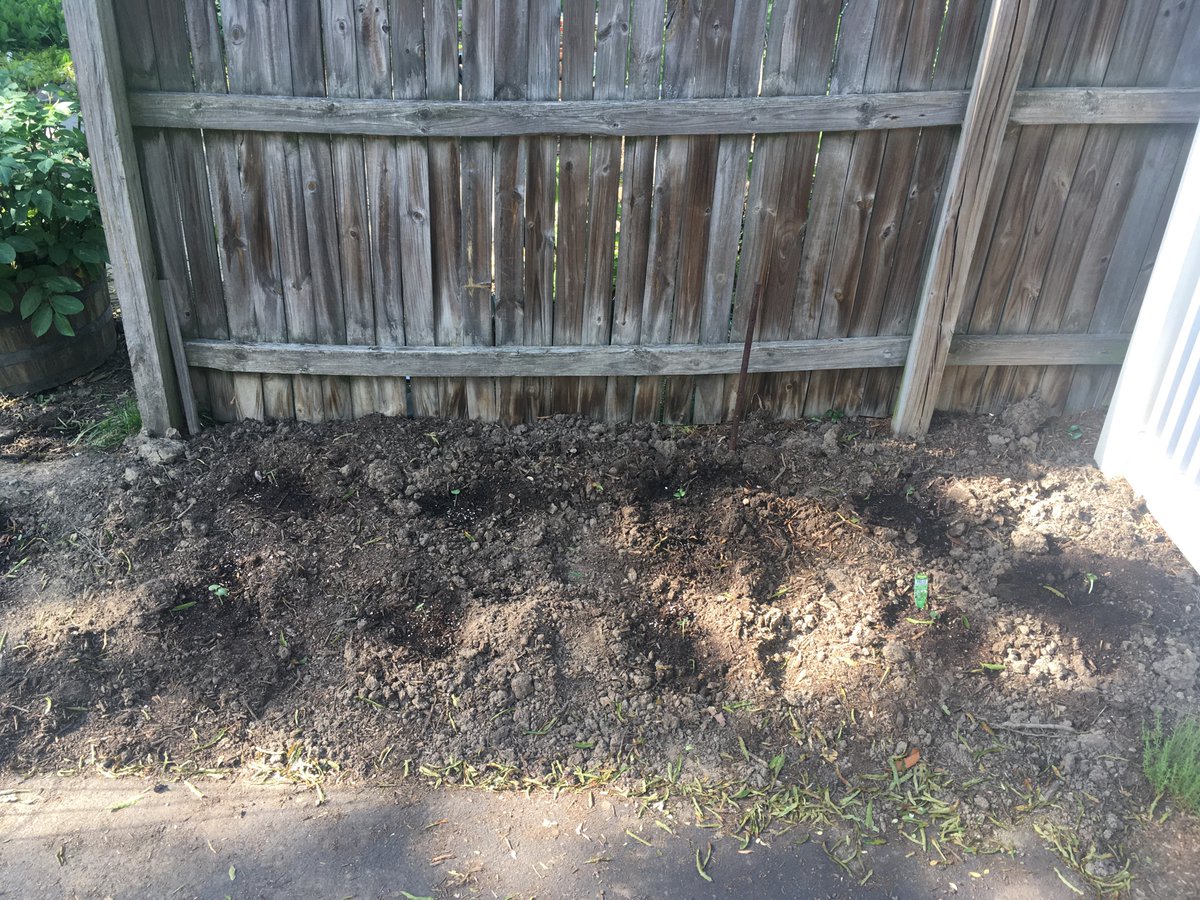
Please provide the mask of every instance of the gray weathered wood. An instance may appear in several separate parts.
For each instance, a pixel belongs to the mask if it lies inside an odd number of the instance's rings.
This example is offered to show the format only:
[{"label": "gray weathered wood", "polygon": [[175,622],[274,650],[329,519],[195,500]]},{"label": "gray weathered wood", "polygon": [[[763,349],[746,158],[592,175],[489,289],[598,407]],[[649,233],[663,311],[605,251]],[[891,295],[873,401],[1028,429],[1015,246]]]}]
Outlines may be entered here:
[{"label": "gray weathered wood", "polygon": [[[232,334],[252,334],[260,340],[287,340],[287,299],[280,263],[284,256],[294,265],[299,263],[299,245],[289,227],[293,219],[289,202],[293,199],[287,161],[288,149],[282,134],[248,133],[239,136],[236,160],[218,196],[231,206],[241,200],[241,245],[235,252],[243,254],[246,293],[233,295],[229,309]],[[285,73],[280,60],[274,59],[275,43],[287,40],[279,8],[246,0],[224,0],[221,10],[224,57],[230,92],[276,95]],[[262,378],[260,403],[254,393],[237,384],[239,415],[252,418],[291,418],[295,413],[291,379],[268,375]],[[221,213],[232,216],[232,208]]]},{"label": "gray weathered wood", "polygon": [[[397,187],[400,217],[397,226],[401,259],[405,338],[407,343],[417,345],[436,343],[437,319],[433,286],[433,253],[430,214],[430,170],[427,143],[421,140],[397,140],[395,144]],[[416,99],[425,97],[426,85],[424,47],[424,0],[390,0],[393,93],[397,99]],[[419,416],[436,415],[439,405],[439,384],[435,381],[413,378],[409,383],[414,413]]]},{"label": "gray weathered wood", "polygon": [[998,365],[1005,366],[1028,366],[1050,364],[1073,365],[1109,365],[1118,363],[1123,359],[1129,336],[1122,334],[1111,335],[1091,334],[1082,335],[1060,334],[1050,335],[1028,334],[974,335],[958,334],[953,339],[948,359],[948,365],[978,367]]},{"label": "gray weathered wood", "polygon": [[994,0],[958,148],[949,177],[949,187],[935,232],[933,248],[921,294],[916,322],[892,426],[897,434],[922,434],[928,429],[936,404],[954,330],[966,288],[967,276],[1000,152],[1005,123],[1009,115],[1038,0]]},{"label": "gray weathered wood", "polygon": [[[1192,124],[1200,117],[1200,89],[1191,88],[1089,87],[1031,89],[1019,91],[1015,97],[1010,121],[1020,125],[1084,125]],[[1090,46],[1084,51],[1090,59],[1099,55],[1095,46]]]},{"label": "gray weathered wood", "polygon": [[[617,272],[613,303],[611,343],[618,345],[636,344],[641,340],[644,284],[647,271],[656,142],[652,136],[625,140],[621,190],[620,238],[617,256]],[[625,97],[629,99],[653,98],[658,94],[665,0],[632,0],[630,12],[630,52]],[[631,418],[636,384],[635,379],[614,377],[609,379],[605,407],[606,419],[625,422]]]},{"label": "gray weathered wood", "polygon": [[[136,128],[134,135],[159,285],[168,284],[174,292],[182,326],[195,338],[194,322],[195,318],[184,238],[185,219],[180,210],[181,192],[177,179],[171,144],[171,138],[197,138],[194,132]],[[168,23],[152,21],[147,0],[113,0],[114,15],[121,38],[122,65],[127,88],[157,90],[163,86],[159,71],[160,45],[156,45],[156,36],[161,35]],[[207,397],[208,380],[205,373],[199,371],[191,389]],[[167,8],[155,5],[159,19]],[[167,60],[163,68],[169,72],[174,67]],[[206,334],[205,337],[227,337],[220,334]]]},{"label": "gray weathered wood", "polygon": [[[462,245],[465,280],[464,343],[482,345],[493,344],[493,281],[492,264],[493,162],[491,141],[465,139],[460,145],[462,198]],[[464,100],[491,100],[495,87],[495,52],[496,0],[464,0],[462,14],[462,95]],[[470,379],[465,386],[468,415],[472,418],[495,422],[499,417],[494,379],[489,378]]]},{"label": "gray weathered wood", "polygon": [[[672,343],[700,343],[708,249],[708,234],[712,219],[720,141],[718,135],[688,137],[688,153],[681,221],[681,228],[670,336]],[[735,33],[736,5],[730,0],[712,0],[699,6],[698,29],[699,46],[694,63],[695,73],[688,87],[688,95],[720,97],[726,92],[726,76]],[[664,421],[677,424],[690,423],[693,419],[695,380],[691,377],[673,377],[666,381],[662,417]],[[677,17],[691,4],[682,4]]]},{"label": "gray weathered wood", "polygon": [[[525,238],[525,271],[523,320],[525,344],[543,344],[552,342],[554,310],[554,284],[557,182],[557,141],[552,137],[530,140],[527,158]],[[530,100],[543,101],[558,97],[559,81],[558,74],[561,57],[561,22],[558,4],[529,0],[527,93]],[[518,385],[522,391],[515,418],[531,421],[549,410],[550,382],[537,379],[526,379]]]},{"label": "gray weathered wood", "polygon": [[[705,253],[705,268],[701,284],[699,338],[701,343],[721,343],[728,340],[736,273],[743,232],[743,215],[748,191],[747,174],[751,149],[751,138],[739,134],[721,137],[718,148]],[[752,96],[757,93],[764,64],[764,43],[768,4],[750,4],[750,10],[734,17],[730,56],[725,74],[725,94],[729,97]],[[721,422],[728,413],[724,379],[716,375],[696,380],[693,423]],[[778,3],[776,11],[788,4]],[[777,137],[765,140],[782,140]]]},{"label": "gray weathered wood", "polygon": [[[404,312],[404,243],[402,238],[403,210],[406,198],[402,196],[395,141],[370,136],[364,140],[364,157],[370,224],[370,249],[376,342],[398,346],[406,343],[406,326]],[[391,101],[393,89],[390,16],[385,0],[368,0],[354,3],[356,23],[355,35],[360,97]],[[377,382],[378,410],[385,415],[403,416],[407,414],[407,387],[403,379],[393,378]]]},{"label": "gray weathered wood", "polygon": [[[666,344],[626,346],[380,347],[233,342],[194,340],[185,343],[189,365],[236,372],[369,376],[392,376],[404,373],[433,377],[512,376],[541,377],[564,376],[651,376],[728,374],[738,372],[743,348],[738,342],[709,345]],[[1037,365],[1050,361],[1091,365],[1106,365],[1120,362],[1128,343],[1128,335],[988,335],[958,337],[949,357],[953,365]],[[906,335],[763,342],[753,345],[750,372],[814,371],[898,366],[905,360],[910,340]]]},{"label": "gray weathered wood", "polygon": [[[642,300],[642,343],[667,343],[671,338],[673,305],[678,297],[677,274],[684,213],[689,201],[686,184],[690,144],[686,137],[672,136],[659,140],[655,160],[647,268]],[[691,96],[700,70],[700,57],[703,38],[700,33],[701,4],[669,3],[662,66],[662,95],[668,100]],[[658,421],[662,411],[664,382],[658,378],[647,377],[639,380],[635,388],[633,418],[639,421]]]},{"label": "gray weathered wood", "polygon": [[[763,340],[809,339],[816,337],[816,322],[809,315],[793,313],[795,308],[808,309],[814,305],[808,291],[797,291],[809,228],[808,221],[820,134],[805,134],[756,136],[737,271],[735,303],[732,312],[732,334],[745,335],[748,312],[756,286],[761,285],[761,308],[757,338]],[[763,72],[763,92],[785,95],[819,92],[825,88],[835,61],[842,0],[787,1],[774,6]],[[767,387],[776,413],[786,407],[801,415],[808,374],[793,373],[767,379],[749,376],[745,395],[759,403]],[[731,409],[740,379],[726,378],[723,389],[725,410]],[[844,53],[838,65],[849,65],[857,54]],[[847,86],[846,78],[839,72],[839,88]]]},{"label": "gray weathered wood", "polygon": [[164,311],[165,322],[176,375],[180,386],[182,406],[188,434],[193,436],[199,433],[201,428],[195,397],[193,393],[181,328],[179,312],[174,297],[174,291],[170,281],[160,280],[159,285]]},{"label": "gray weathered wood", "polygon": [[[581,343],[603,345],[611,340],[613,298],[614,252],[621,179],[622,142],[615,138],[598,138],[592,141],[587,257],[581,337]],[[627,57],[629,48],[629,3],[625,0],[601,0],[597,7],[594,98],[603,100],[621,98],[625,90]],[[590,379],[579,382],[579,413],[597,419],[604,419],[607,385],[605,379]]]},{"label": "gray weathered wood", "polygon": [[[369,216],[363,140],[358,136],[332,136],[332,148],[335,183],[334,207],[338,223],[338,246],[342,281],[345,342],[349,344],[375,344],[375,315],[373,295]],[[360,89],[357,50],[358,19],[354,0],[322,0],[322,35],[327,95],[333,97],[358,97]],[[377,383],[368,379],[351,379],[351,415],[359,417],[378,411]]]},{"label": "gray weathered wood", "polygon": [[121,302],[133,377],[144,429],[156,435],[185,424],[168,343],[165,319],[155,275],[151,241],[129,115],[112,6],[109,1],[65,0],[64,9],[82,107],[88,123],[87,132],[97,194],[106,231],[117,292]]},{"label": "gray weathered wood", "polygon": [[[854,132],[823,135],[816,163],[796,291],[803,305],[799,311],[793,306],[792,328],[803,338],[838,337],[838,298],[825,290],[843,258],[859,248],[839,245],[836,239],[846,204],[845,197],[854,191],[852,177],[853,152],[857,136]],[[881,28],[881,36],[891,32],[898,11],[911,12],[911,4],[879,0],[869,0],[848,6],[839,23],[839,42],[830,88],[834,94],[852,94],[868,90],[871,83],[883,83],[893,53],[898,50],[881,39],[878,54],[874,53],[876,29]],[[836,379],[819,375],[809,378],[803,389],[805,408],[811,414],[823,414],[830,406]],[[851,199],[851,217],[862,220],[863,208]],[[770,311],[774,298],[768,293],[764,310]]]},{"label": "gray weathered wood", "polygon": [[[887,254],[890,258],[887,265],[876,268],[862,279],[864,290],[885,292],[885,299],[875,334],[908,334],[911,329],[934,220],[958,135],[954,129],[931,128],[922,130],[902,212],[895,224],[897,235]],[[982,3],[955,3],[949,7],[940,40],[940,48],[930,85],[931,89],[961,89],[969,85],[983,33],[986,8]],[[859,408],[863,415],[889,416],[901,373],[894,370],[870,370],[864,380]],[[876,233],[885,238],[883,230]]]},{"label": "gray weathered wood", "polygon": [[[464,334],[465,275],[461,250],[462,199],[461,194],[459,147],[457,140],[439,140],[428,141],[430,208],[430,226],[433,251],[432,270],[434,306],[437,311],[436,336],[438,345],[461,345]],[[434,100],[457,98],[459,89],[459,67],[458,62],[459,32],[457,4],[451,0],[427,0],[424,18],[424,47],[427,97]],[[461,381],[447,380],[439,384],[439,415],[457,417],[466,413],[465,385]]]},{"label": "gray weathered wood", "polygon": [[[138,91],[129,96],[135,126],[421,137],[490,137],[545,134],[631,136],[763,134],[809,131],[858,131],[955,125],[962,123],[969,94],[963,91],[924,91],[824,96],[643,100],[493,101],[453,102],[331,99]],[[1188,124],[1200,119],[1200,90],[1179,88],[1057,88],[1020,91],[1011,117],[1014,124]]]},{"label": "gray weathered wood", "polygon": [[[331,139],[326,136],[301,136],[297,143],[298,156],[297,179],[293,189],[300,195],[311,292],[302,309],[289,308],[289,333],[292,340],[339,344],[345,343],[345,314],[339,242],[340,230],[336,214],[337,190]],[[320,5],[315,2],[290,4],[287,18],[290,53],[292,92],[297,95],[322,97],[326,92]],[[295,384],[297,417],[315,421],[349,418],[352,414],[351,388],[344,379],[325,378],[314,382],[298,379]]]},{"label": "gray weathered wood", "polygon": [[[496,140],[494,150],[495,208],[495,299],[494,322],[496,343],[500,345],[524,342],[526,213],[525,204],[529,140],[521,137],[503,137]],[[529,32],[529,0],[509,0],[497,6],[494,99],[512,101],[525,99],[527,95]],[[505,422],[516,422],[524,419],[522,382],[514,379],[498,379],[496,385],[498,415]]]},{"label": "gray weathered wood", "polygon": [[[240,159],[245,136],[226,132],[210,132],[205,135],[205,155],[194,164],[204,171],[209,183],[209,192],[225,306],[226,333],[209,336],[251,340],[256,337],[254,312],[250,299],[254,290],[249,248],[249,223],[241,188]],[[215,6],[210,0],[184,0],[193,73],[197,90],[212,93],[227,90],[227,74],[223,43]],[[232,377],[231,393],[225,410],[215,406],[213,412],[225,420],[263,417],[262,379],[258,376],[236,375]]]},{"label": "gray weathered wood", "polygon": [[[181,322],[185,337],[229,338],[224,287],[220,267],[205,145],[200,132],[178,130],[169,134],[189,279],[192,318]],[[189,32],[192,26],[185,2],[165,4],[148,4],[160,85],[162,89],[191,91],[196,88]],[[219,422],[235,419],[233,379],[226,373],[192,373],[196,393]],[[198,14],[197,30],[206,34],[206,16]],[[216,143],[229,142],[230,136],[224,133]]]},{"label": "gray weathered wood", "polygon": [[[559,141],[557,238],[556,246],[554,311],[552,335],[554,344],[577,345],[582,341],[589,225],[589,173],[590,139],[586,136],[565,136]],[[590,100],[593,95],[596,8],[594,0],[562,0],[561,96],[567,100]],[[551,412],[576,413],[580,400],[579,383],[557,378],[551,388]]]}]

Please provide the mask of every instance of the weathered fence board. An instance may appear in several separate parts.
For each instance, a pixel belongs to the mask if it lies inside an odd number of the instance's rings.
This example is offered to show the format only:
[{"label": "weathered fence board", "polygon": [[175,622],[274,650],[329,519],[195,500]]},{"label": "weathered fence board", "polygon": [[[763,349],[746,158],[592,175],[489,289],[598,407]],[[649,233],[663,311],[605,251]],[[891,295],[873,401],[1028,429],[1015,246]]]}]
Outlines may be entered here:
[{"label": "weathered fence board", "polygon": [[[335,187],[333,208],[337,223],[337,241],[343,293],[343,343],[372,345],[375,341],[375,320],[365,163],[363,141],[359,136],[333,136],[331,142]],[[356,97],[359,93],[357,38],[360,29],[354,0],[321,0],[322,32],[327,90],[330,97]],[[377,410],[376,382],[358,377],[349,381],[351,415],[364,416]]]},{"label": "weathered fence board", "polygon": [[[122,39],[83,75],[85,102],[119,101],[130,145],[115,156],[148,225],[140,246],[120,250],[128,260],[145,252],[148,322],[155,322],[159,279],[177,300],[197,401],[216,418],[293,417],[316,420],[377,412],[529,421],[559,411],[615,420],[722,421],[731,415],[737,356],[756,286],[763,300],[750,378],[751,406],[785,418],[830,410],[886,415],[905,367],[897,428],[921,431],[934,407],[991,410],[1038,390],[1055,409],[1104,401],[1124,334],[1131,329],[1188,136],[1200,115],[1200,2],[1030,0],[772,0],[315,0],[188,0],[98,0]],[[151,365],[141,380],[156,424],[170,420],[172,371]],[[983,44],[985,24],[999,17],[1028,48]],[[150,327],[139,338],[164,356]]]},{"label": "weathered fence board", "polygon": [[[495,181],[495,304],[494,327],[496,345],[520,344],[524,340],[526,219],[525,203],[529,140],[512,136],[498,138],[495,144],[493,168]],[[528,96],[529,0],[515,0],[499,4],[496,20],[495,99],[502,102],[524,101]],[[496,385],[498,415],[505,421],[522,421],[527,417],[523,404],[523,382],[509,378],[497,378]]]},{"label": "weathered fence board", "polygon": [[[649,255],[651,215],[656,140],[652,137],[626,139],[622,172],[620,231],[617,247],[617,272],[612,315],[612,345],[638,344],[642,333],[643,296]],[[625,98],[631,100],[641,100],[658,96],[660,64],[665,5],[664,0],[631,0],[630,48]],[[609,380],[605,408],[606,418],[619,421],[630,420],[637,383],[633,378],[615,377]]]}]

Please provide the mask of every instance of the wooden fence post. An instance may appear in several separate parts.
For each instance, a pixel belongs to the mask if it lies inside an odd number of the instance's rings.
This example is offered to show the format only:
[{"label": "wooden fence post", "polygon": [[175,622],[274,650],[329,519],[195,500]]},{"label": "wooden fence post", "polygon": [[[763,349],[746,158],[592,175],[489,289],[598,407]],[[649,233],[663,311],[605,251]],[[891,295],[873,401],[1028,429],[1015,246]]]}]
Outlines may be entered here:
[{"label": "wooden fence post", "polygon": [[956,323],[967,287],[968,272],[975,249],[1037,7],[1039,0],[993,0],[963,126],[949,177],[945,199],[934,235],[932,250],[922,287],[912,341],[891,426],[898,435],[919,435],[928,430],[937,400]]},{"label": "wooden fence post", "polygon": [[96,190],[100,206],[116,285],[143,427],[152,434],[162,434],[167,428],[183,426],[179,391],[174,373],[162,302],[159,294],[139,168],[128,109],[112,0],[64,0],[63,5],[84,119]]}]

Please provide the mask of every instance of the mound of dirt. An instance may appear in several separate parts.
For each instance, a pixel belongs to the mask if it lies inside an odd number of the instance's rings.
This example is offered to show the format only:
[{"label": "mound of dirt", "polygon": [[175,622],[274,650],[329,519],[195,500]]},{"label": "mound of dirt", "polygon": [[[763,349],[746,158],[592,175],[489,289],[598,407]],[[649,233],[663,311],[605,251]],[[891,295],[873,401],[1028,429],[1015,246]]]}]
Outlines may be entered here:
[{"label": "mound of dirt", "polygon": [[[747,422],[740,454],[729,452],[725,429],[599,424],[562,417],[522,427],[375,418],[320,426],[247,424],[208,431],[167,456],[135,452],[81,457],[35,476],[29,464],[0,482],[0,628],[8,634],[0,665],[0,763],[12,770],[135,765],[248,766],[268,747],[300,746],[316,766],[363,778],[446,772],[460,761],[538,776],[559,773],[685,774],[766,790],[782,776],[841,795],[891,781],[919,765],[954,816],[956,835],[994,833],[997,824],[1059,805],[1084,843],[1114,844],[1148,793],[1137,767],[1141,726],[1154,711],[1195,709],[1198,661],[1196,576],[1124,484],[1105,481],[1090,464],[1091,437],[1073,441],[1063,424],[1026,411],[1017,420],[946,419],[921,443],[892,440],[877,421]],[[929,574],[930,605],[913,604],[915,574]],[[879,800],[905,829],[901,790]]]}]

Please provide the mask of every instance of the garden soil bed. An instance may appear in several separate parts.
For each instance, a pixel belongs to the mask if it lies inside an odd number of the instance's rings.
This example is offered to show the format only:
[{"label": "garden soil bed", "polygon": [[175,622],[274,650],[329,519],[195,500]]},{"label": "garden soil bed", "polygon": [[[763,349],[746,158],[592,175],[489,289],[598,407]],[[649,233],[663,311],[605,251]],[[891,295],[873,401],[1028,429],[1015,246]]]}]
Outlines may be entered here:
[{"label": "garden soil bed", "polygon": [[[31,438],[0,474],[0,766],[14,773],[92,768],[194,777],[230,771],[311,781],[420,779],[501,786],[613,786],[656,798],[687,796],[696,812],[741,833],[799,824],[847,836],[829,849],[853,870],[852,850],[872,841],[911,841],[935,860],[1003,846],[1010,828],[1029,821],[1075,870],[1069,877],[1102,890],[1125,884],[1131,849],[1146,854],[1152,795],[1140,771],[1141,728],[1155,717],[1195,713],[1200,640],[1197,577],[1126,484],[1104,479],[1090,462],[1100,414],[1054,421],[1027,403],[998,418],[943,418],[924,442],[895,441],[879,421],[747,422],[740,452],[729,452],[727,429],[601,424],[560,417],[525,426],[376,418],[318,426],[249,424],[212,429],[187,442],[133,439],[119,452],[76,455]],[[914,605],[915,574],[929,574],[930,605]]]}]

